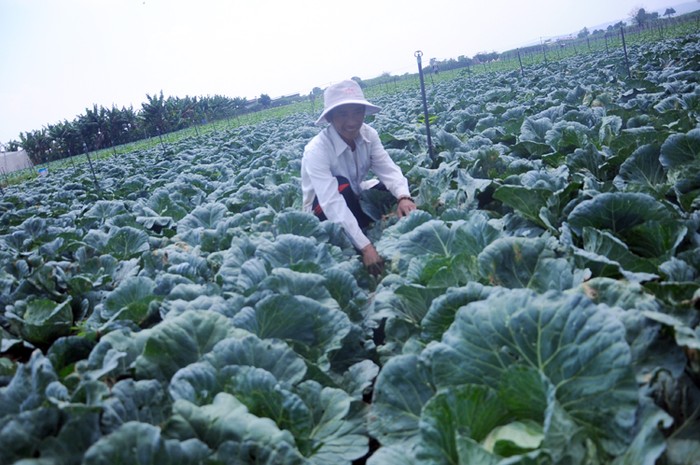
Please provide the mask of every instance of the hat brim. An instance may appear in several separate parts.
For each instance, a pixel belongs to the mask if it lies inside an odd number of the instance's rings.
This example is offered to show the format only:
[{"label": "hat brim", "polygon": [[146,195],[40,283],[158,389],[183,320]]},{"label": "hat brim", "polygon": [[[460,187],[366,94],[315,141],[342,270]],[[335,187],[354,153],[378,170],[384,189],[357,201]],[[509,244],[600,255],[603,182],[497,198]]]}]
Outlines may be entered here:
[{"label": "hat brim", "polygon": [[350,104],[360,104],[366,107],[365,115],[370,115],[378,113],[382,108],[372,104],[365,100],[347,100],[340,102],[325,109],[316,121],[315,124],[318,125],[328,121],[326,118],[327,114],[334,109],[340,106]]}]

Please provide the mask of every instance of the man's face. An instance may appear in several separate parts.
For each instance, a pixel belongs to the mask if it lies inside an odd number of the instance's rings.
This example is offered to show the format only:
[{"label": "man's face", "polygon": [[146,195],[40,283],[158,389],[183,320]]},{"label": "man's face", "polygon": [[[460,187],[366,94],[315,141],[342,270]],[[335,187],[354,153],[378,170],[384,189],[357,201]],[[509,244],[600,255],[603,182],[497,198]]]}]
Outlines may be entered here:
[{"label": "man's face", "polygon": [[349,143],[357,137],[360,129],[364,121],[365,111],[365,106],[361,104],[345,104],[334,109],[331,113],[331,117],[330,122],[343,139]]}]

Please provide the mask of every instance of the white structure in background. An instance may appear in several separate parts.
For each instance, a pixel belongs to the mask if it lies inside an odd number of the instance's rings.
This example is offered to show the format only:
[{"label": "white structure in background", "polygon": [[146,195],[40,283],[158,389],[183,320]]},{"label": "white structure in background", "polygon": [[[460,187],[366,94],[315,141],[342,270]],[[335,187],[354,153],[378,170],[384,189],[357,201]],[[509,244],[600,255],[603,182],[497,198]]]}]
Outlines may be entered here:
[{"label": "white structure in background", "polygon": [[0,172],[8,173],[31,167],[33,165],[25,150],[19,150],[21,151],[9,152],[0,152]]}]

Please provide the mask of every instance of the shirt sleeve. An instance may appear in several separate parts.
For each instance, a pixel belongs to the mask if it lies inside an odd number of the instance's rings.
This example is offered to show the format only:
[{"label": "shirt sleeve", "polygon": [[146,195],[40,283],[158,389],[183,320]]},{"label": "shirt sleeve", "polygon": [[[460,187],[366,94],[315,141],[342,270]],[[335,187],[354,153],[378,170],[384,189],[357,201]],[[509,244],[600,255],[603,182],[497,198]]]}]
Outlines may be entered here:
[{"label": "shirt sleeve", "polygon": [[331,147],[327,147],[323,144],[316,144],[308,148],[304,156],[304,168],[322,209],[328,220],[340,225],[356,248],[361,249],[370,244],[370,241],[362,231],[356,219],[348,207],[343,197],[338,191],[338,182],[331,170],[329,157],[335,156]]},{"label": "shirt sleeve", "polygon": [[410,196],[410,193],[407,179],[403,174],[399,166],[393,161],[381,142],[377,131],[369,126],[367,126],[368,130],[367,135],[369,142],[369,153],[371,161],[371,169],[377,177],[396,198],[403,196]]}]

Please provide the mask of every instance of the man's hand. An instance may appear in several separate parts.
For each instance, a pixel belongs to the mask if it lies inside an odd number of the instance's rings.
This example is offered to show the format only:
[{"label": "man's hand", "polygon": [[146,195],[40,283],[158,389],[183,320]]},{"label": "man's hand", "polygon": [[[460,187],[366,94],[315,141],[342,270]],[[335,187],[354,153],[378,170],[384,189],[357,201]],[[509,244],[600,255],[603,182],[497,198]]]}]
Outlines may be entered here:
[{"label": "man's hand", "polygon": [[401,218],[408,215],[417,208],[415,204],[412,199],[406,197],[399,199],[396,211],[398,218]]},{"label": "man's hand", "polygon": [[361,250],[363,263],[368,270],[370,274],[376,276],[382,274],[384,270],[384,262],[381,256],[377,252],[375,248],[371,243]]}]

